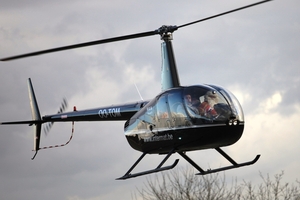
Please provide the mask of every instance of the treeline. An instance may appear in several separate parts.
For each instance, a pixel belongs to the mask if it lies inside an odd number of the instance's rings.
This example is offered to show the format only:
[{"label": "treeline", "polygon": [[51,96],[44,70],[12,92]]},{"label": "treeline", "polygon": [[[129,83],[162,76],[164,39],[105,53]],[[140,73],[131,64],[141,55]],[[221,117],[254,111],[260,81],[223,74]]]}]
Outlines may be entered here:
[{"label": "treeline", "polygon": [[277,174],[272,178],[268,175],[258,174],[261,178],[261,183],[255,185],[249,181],[243,181],[238,184],[236,178],[230,182],[226,181],[225,173],[219,174],[214,174],[203,176],[196,176],[193,169],[182,169],[180,170],[174,170],[160,173],[155,175],[154,178],[147,178],[143,188],[138,188],[133,199],[154,200],[300,200],[300,183],[297,179],[292,183],[283,183],[284,172]]}]

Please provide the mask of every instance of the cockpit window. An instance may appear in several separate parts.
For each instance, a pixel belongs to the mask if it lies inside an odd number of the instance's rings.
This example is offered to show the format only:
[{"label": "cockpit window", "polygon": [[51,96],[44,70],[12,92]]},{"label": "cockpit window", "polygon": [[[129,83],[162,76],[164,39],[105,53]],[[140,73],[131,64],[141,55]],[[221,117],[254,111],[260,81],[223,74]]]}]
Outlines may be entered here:
[{"label": "cockpit window", "polygon": [[202,119],[197,122],[199,123],[204,122],[219,122],[228,120],[231,113],[231,109],[223,95],[221,94],[215,89],[211,87],[199,86],[193,86],[185,89],[184,94],[184,100],[186,107],[187,111],[192,118],[197,119]]},{"label": "cockpit window", "polygon": [[171,115],[176,114],[181,115],[183,117],[187,117],[186,112],[184,108],[182,99],[181,95],[182,94],[178,92],[176,93],[172,93],[168,95],[168,100],[170,108]]},{"label": "cockpit window", "polygon": [[244,114],[241,106],[239,102],[235,96],[229,91],[222,88],[218,86],[213,86],[212,84],[212,87],[216,88],[227,100],[228,103],[232,111],[232,117],[234,117],[238,120],[242,122],[244,122]]},{"label": "cockpit window", "polygon": [[156,104],[157,106],[157,115],[159,118],[160,120],[160,118],[167,119],[169,118],[168,105],[167,99],[167,95],[162,95],[158,100]]},{"label": "cockpit window", "polygon": [[190,126],[191,124],[188,118],[187,114],[183,101],[181,90],[179,90],[168,94],[168,99],[170,110],[171,120],[174,127],[179,127]]},{"label": "cockpit window", "polygon": [[231,93],[220,87],[211,85],[198,85],[196,86],[173,88],[175,89],[165,91],[152,100],[147,104],[128,121],[125,125],[125,133],[130,135],[143,134],[143,137],[150,137],[156,134],[160,131],[176,128],[184,128],[188,126],[207,124],[214,124],[212,123],[221,124],[228,123],[233,120],[239,123],[244,121],[242,109],[237,100]]}]

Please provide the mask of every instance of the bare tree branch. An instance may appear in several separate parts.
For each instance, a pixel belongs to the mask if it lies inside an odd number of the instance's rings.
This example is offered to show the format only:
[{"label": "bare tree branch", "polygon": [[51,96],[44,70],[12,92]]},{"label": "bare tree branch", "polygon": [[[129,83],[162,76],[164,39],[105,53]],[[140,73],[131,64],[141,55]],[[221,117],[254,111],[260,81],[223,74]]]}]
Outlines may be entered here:
[{"label": "bare tree branch", "polygon": [[[244,181],[238,185],[236,178],[232,180],[231,184],[228,184],[224,172],[222,177],[219,173],[202,176],[195,176],[194,169],[189,168],[185,169],[181,168],[168,172],[163,172],[149,178],[148,177],[143,189],[137,189],[138,193],[143,200],[218,200],[233,200],[231,199],[240,200],[300,200],[300,182],[296,180],[296,185],[292,183],[282,183],[284,172],[275,175],[273,181],[268,174],[264,177],[261,173],[259,174],[262,180],[262,183],[258,185],[254,185],[249,181]],[[136,194],[134,199],[137,199]]]}]

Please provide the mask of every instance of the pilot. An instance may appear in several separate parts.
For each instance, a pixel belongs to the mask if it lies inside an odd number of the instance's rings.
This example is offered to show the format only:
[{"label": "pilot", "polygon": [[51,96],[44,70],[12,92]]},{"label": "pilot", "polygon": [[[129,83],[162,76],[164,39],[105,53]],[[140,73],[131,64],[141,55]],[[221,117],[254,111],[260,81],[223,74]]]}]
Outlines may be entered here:
[{"label": "pilot", "polygon": [[217,91],[209,91],[205,94],[204,99],[204,100],[201,104],[199,108],[199,111],[200,115],[204,116],[211,119],[214,118],[215,118],[219,115],[218,114],[214,108],[214,105],[218,103],[218,96],[216,92]]}]

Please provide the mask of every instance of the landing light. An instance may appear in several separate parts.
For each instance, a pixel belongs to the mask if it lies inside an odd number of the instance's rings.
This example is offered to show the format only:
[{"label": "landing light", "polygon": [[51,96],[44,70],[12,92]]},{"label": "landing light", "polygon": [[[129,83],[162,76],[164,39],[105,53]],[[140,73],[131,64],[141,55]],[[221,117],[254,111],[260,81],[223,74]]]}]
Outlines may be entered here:
[{"label": "landing light", "polygon": [[231,125],[229,126],[234,125],[235,126],[239,124],[239,120],[230,120],[228,121],[228,125]]}]

